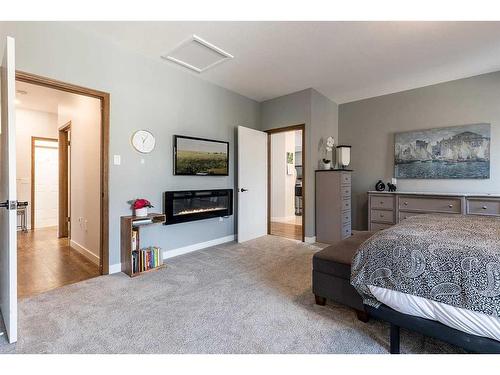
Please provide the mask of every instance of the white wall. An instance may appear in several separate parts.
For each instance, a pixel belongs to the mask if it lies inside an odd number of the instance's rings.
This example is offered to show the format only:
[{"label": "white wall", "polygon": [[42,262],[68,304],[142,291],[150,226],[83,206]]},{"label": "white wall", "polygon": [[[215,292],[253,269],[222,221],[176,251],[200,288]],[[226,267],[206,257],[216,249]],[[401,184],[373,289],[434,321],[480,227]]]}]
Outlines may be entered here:
[{"label": "white wall", "polygon": [[295,155],[295,132],[284,132],[280,133],[272,134],[271,139],[271,219],[274,221],[283,221],[294,217],[295,209],[295,190],[296,174],[295,167],[293,167],[293,174],[289,175],[287,172],[287,153],[290,152]]},{"label": "white wall", "polygon": [[100,215],[100,147],[101,141],[100,131],[101,127],[100,120],[100,100],[80,95],[72,95],[69,101],[58,106],[58,123],[60,127],[71,121],[71,161],[70,189],[71,205],[71,246],[96,263],[99,263]]},{"label": "white wall", "polygon": [[[234,188],[235,176],[235,128],[239,125],[255,128],[259,127],[260,106],[257,102],[200,79],[198,75],[173,66],[160,58],[150,59],[131,51],[121,48],[98,36],[83,33],[65,24],[53,22],[1,22],[0,27],[0,48],[4,46],[6,34],[16,38],[17,69],[110,93],[109,237],[110,266],[120,263],[120,216],[131,214],[127,201],[139,197],[149,198],[158,213],[162,211],[162,193],[167,190],[211,188]],[[172,147],[173,134],[179,134],[230,141],[229,177],[173,176]],[[230,236],[235,233],[234,215],[221,222],[217,219],[206,220],[169,226],[153,226],[144,232],[144,239],[167,250],[188,246]],[[130,136],[136,129],[149,129],[156,137],[156,148],[150,155],[142,155],[131,149]],[[111,164],[114,154],[122,155],[122,163],[119,167]]]},{"label": "white wall", "polygon": [[29,201],[27,213],[27,217],[28,229],[31,225],[31,136],[54,138],[58,138],[57,121],[57,114],[17,108],[16,111],[16,144],[17,174],[17,195],[19,201]]}]

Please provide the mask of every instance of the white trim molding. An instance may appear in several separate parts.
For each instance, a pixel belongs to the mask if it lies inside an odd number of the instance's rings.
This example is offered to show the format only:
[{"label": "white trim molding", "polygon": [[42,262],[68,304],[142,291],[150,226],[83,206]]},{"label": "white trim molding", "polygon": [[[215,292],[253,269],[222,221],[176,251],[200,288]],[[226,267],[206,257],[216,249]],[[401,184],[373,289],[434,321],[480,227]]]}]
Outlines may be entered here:
[{"label": "white trim molding", "polygon": [[[164,260],[170,258],[185,254],[206,248],[229,242],[236,241],[236,235],[229,235],[229,236],[218,238],[204,242],[190,245],[183,247],[163,251],[162,254]],[[112,274],[121,272],[121,263],[117,263],[109,266],[109,274]]]},{"label": "white trim molding", "polygon": [[196,244],[190,245],[176,249],[166,250],[163,251],[163,259],[166,259],[181,255],[195,251],[214,246],[225,243],[230,242],[235,240],[235,235],[231,235],[229,236],[223,237]]},{"label": "white trim molding", "polygon": [[75,240],[70,240],[70,246],[71,248],[85,257],[95,264],[99,266],[99,257],[92,252],[88,249],[74,241]]},{"label": "white trim molding", "polygon": [[304,242],[307,243],[311,244],[316,242],[316,236],[311,236],[313,237],[306,237],[304,238]]},{"label": "white trim molding", "polygon": [[116,263],[118,264],[109,265],[109,274],[112,274],[121,272],[121,263]]}]

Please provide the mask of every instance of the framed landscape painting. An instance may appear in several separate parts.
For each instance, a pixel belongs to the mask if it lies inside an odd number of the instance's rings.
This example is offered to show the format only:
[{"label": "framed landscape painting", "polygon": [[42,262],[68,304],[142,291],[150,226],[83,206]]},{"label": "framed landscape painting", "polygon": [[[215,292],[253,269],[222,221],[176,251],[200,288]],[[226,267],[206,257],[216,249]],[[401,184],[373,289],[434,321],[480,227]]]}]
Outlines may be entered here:
[{"label": "framed landscape painting", "polygon": [[174,135],[174,175],[220,176],[229,176],[229,142],[212,140],[200,138]]},{"label": "framed landscape painting", "polygon": [[395,134],[395,177],[403,179],[486,179],[490,178],[490,124],[483,123],[408,132]]}]

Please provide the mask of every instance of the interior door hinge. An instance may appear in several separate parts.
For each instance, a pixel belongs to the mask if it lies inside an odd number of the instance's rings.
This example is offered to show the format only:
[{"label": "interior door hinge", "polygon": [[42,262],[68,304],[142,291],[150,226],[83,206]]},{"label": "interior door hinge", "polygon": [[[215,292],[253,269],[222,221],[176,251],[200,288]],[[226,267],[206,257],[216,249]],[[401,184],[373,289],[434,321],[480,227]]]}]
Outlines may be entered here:
[{"label": "interior door hinge", "polygon": [[70,222],[71,220],[71,218],[69,217],[67,217],[67,222]]}]

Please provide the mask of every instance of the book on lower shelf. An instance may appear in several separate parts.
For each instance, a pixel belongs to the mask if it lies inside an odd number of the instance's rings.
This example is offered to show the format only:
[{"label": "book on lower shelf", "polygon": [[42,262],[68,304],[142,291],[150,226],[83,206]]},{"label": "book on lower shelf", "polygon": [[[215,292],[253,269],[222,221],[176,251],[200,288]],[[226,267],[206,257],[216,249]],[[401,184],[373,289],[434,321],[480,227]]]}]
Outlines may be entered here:
[{"label": "book on lower shelf", "polygon": [[132,230],[131,247],[132,251],[135,251],[139,249],[139,241],[138,230],[134,229]]},{"label": "book on lower shelf", "polygon": [[144,272],[162,266],[163,262],[161,254],[161,248],[152,246],[143,249],[132,251],[132,272],[135,273]]}]

